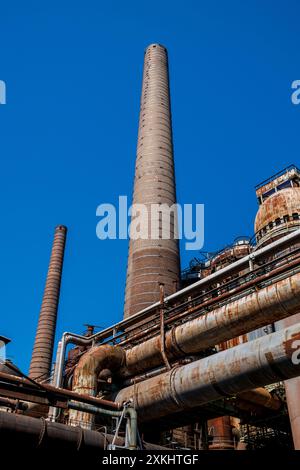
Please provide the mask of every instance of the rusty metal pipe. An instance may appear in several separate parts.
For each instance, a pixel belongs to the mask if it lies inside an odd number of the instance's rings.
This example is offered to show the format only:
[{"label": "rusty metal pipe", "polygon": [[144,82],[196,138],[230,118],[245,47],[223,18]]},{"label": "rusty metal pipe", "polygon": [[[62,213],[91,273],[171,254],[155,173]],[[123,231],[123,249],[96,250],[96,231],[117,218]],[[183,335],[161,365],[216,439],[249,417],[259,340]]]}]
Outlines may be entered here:
[{"label": "rusty metal pipe", "polygon": [[11,409],[24,411],[27,410],[28,406],[28,404],[24,402],[22,402],[18,400],[10,399],[11,398],[0,397],[0,407],[4,407],[11,408]]},{"label": "rusty metal pipe", "polygon": [[[199,299],[195,298],[182,304],[174,308],[181,308],[186,305],[187,309],[169,317],[164,320],[164,324],[168,325],[175,321],[175,322],[201,310],[219,302],[234,296],[240,292],[246,292],[249,288],[257,285],[258,284],[279,274],[289,270],[294,266],[299,266],[300,256],[298,256],[290,262],[284,264],[284,265],[274,269],[273,270],[248,281],[215,297],[213,297],[200,303],[193,307],[189,306]],[[121,339],[117,344],[124,346],[144,337],[146,335],[156,332],[160,326],[156,324],[146,329],[134,334],[130,334],[130,336],[124,340]],[[217,287],[209,291],[202,294],[202,297],[205,298],[214,292],[217,292],[220,288],[223,290],[233,281],[228,281],[228,283],[222,283],[222,287]],[[271,263],[267,263],[263,266],[267,266]],[[172,310],[168,309],[168,315]],[[256,269],[262,269],[260,267]]]},{"label": "rusty metal pipe", "polygon": [[282,406],[282,401],[277,397],[272,395],[267,389],[262,387],[250,390],[238,394],[238,398],[246,401],[275,411],[279,410]]},{"label": "rusty metal pipe", "polygon": [[[125,352],[120,348],[109,345],[104,345],[92,348],[85,354],[81,357],[75,369],[73,379],[72,389],[74,393],[95,396],[97,392],[97,381],[99,372],[104,369],[109,369],[112,373],[121,368],[125,360]],[[94,421],[94,416],[89,413],[79,411],[74,409],[70,411],[69,418],[69,424],[75,426],[79,424],[83,427],[90,429]]]},{"label": "rusty metal pipe", "polygon": [[[184,318],[198,312],[201,313],[201,310],[211,306],[231,297],[235,297],[238,293],[242,292],[246,293],[249,288],[253,287],[262,282],[272,278],[277,275],[291,270],[292,267],[299,266],[300,256],[297,256],[295,259],[273,270],[248,281],[215,297],[210,298],[192,307],[190,305],[195,303],[195,301],[200,299],[194,298],[174,308],[175,310],[186,306],[186,310],[177,313],[170,316],[164,320],[164,324],[168,325]],[[123,347],[151,334],[155,335],[160,326],[157,323],[152,326],[135,334],[130,334],[130,336],[124,340],[121,339],[118,343],[118,345]],[[203,293],[202,296],[204,299],[211,294],[218,291],[221,287],[216,287],[210,291]],[[230,282],[222,284],[221,289],[226,288],[233,281],[228,281]],[[168,316],[172,310],[173,309],[168,309]],[[268,262],[263,266],[269,266]]]},{"label": "rusty metal pipe", "polygon": [[[165,334],[165,350],[171,360],[189,354],[196,354],[203,350],[222,342],[283,318],[290,316],[298,312],[300,307],[300,272],[261,289],[256,290],[242,298],[237,299],[183,324],[173,328]],[[154,368],[162,363],[159,336],[156,336],[126,351],[126,367],[122,372],[122,376],[135,375],[149,369]]]},{"label": "rusty metal pipe", "polygon": [[[36,386],[30,381],[26,379],[1,372],[0,373],[0,388],[10,390],[12,387],[5,387],[5,384],[17,386],[17,390],[12,390],[11,395],[20,395],[22,400],[26,400],[35,403],[49,405],[51,402],[56,401],[66,402],[68,400],[74,400],[93,405],[118,410],[122,407],[115,402],[83,394],[76,393],[70,390],[57,388],[47,384],[45,384],[41,387]],[[7,390],[7,396],[9,393]]]},{"label": "rusty metal pipe", "polygon": [[175,368],[168,372],[126,388],[117,393],[113,399],[121,403],[132,399],[140,421],[147,422],[174,413],[215,401],[223,397],[235,396],[239,393],[300,375],[300,366],[295,359],[299,355],[300,323],[286,329],[207,357],[181,367]]},{"label": "rusty metal pipe", "polygon": [[[96,431],[92,431],[59,423],[54,423],[41,419],[9,413],[0,413],[0,438],[1,444],[4,449],[6,445],[11,446],[12,438],[16,449],[35,450],[41,447],[45,449],[54,451],[58,450],[62,451],[64,455],[71,455],[84,452],[88,452],[87,456],[90,457],[94,456],[99,458],[99,450],[107,448],[107,444],[111,444],[115,436]],[[150,450],[157,449],[164,449],[163,447],[154,445],[147,443],[143,443],[144,448]],[[116,438],[115,445],[124,446],[124,438]]]},{"label": "rusty metal pipe", "polygon": [[[253,263],[281,249],[286,246],[296,242],[300,237],[300,228],[279,239],[255,251],[241,259],[225,267],[187,287],[176,292],[165,298],[165,302],[169,303],[173,301],[177,301],[193,293],[201,290],[222,278],[230,275],[235,272],[238,272]],[[156,311],[160,304],[159,301],[122,321],[115,324],[108,328],[89,337],[87,337],[69,332],[64,333],[61,340],[61,350],[57,365],[57,376],[56,387],[60,387],[62,382],[63,369],[64,365],[66,348],[68,344],[75,344],[89,346],[93,345],[97,342],[102,341],[112,336],[114,331],[121,331],[141,320],[147,317]]]}]

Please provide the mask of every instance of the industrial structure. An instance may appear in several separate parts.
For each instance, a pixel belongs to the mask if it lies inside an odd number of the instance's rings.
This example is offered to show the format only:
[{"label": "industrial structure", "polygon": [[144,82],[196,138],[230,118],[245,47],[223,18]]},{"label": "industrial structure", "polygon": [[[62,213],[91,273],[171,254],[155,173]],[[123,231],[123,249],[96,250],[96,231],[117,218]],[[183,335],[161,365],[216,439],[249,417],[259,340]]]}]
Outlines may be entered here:
[{"label": "industrial structure", "polygon": [[[9,361],[0,366],[0,436],[2,444],[13,437],[20,444],[26,434],[26,445],[35,449],[38,445],[97,453],[101,449],[159,449],[234,450],[270,448],[300,448],[300,291],[300,171],[293,165],[255,187],[259,206],[255,221],[254,238],[240,237],[217,253],[200,253],[181,274],[178,241],[176,237],[176,215],[172,218],[170,236],[165,238],[161,224],[159,238],[130,239],[128,259],[124,314],[123,320],[99,332],[90,327],[85,335],[66,332],[58,343],[55,364],[52,357],[66,234],[66,227],[57,226],[28,378]],[[150,208],[156,204],[174,205],[176,200],[167,50],[157,43],[147,47],[145,54],[133,201]]]},{"label": "industrial structure", "polygon": [[[155,44],[147,48],[145,55],[138,138],[133,199],[133,204],[143,204],[147,210],[146,217],[151,213],[150,209],[156,204],[165,204],[170,207],[176,203],[171,114],[170,101],[167,51],[163,46]],[[141,238],[136,240],[130,239],[127,274],[124,318],[132,315],[159,299],[159,283],[164,284],[165,293],[170,294],[178,289],[180,277],[180,266],[178,241],[175,237],[175,221],[173,220],[169,238],[163,238],[162,233],[159,239],[151,238],[151,224],[147,222],[148,232]]]},{"label": "industrial structure", "polygon": [[39,318],[31,360],[29,374],[33,379],[40,380],[47,379],[51,373],[53,352],[59,299],[63,262],[66,236],[67,230],[65,226],[58,225],[55,230],[54,239],[49,266]]}]

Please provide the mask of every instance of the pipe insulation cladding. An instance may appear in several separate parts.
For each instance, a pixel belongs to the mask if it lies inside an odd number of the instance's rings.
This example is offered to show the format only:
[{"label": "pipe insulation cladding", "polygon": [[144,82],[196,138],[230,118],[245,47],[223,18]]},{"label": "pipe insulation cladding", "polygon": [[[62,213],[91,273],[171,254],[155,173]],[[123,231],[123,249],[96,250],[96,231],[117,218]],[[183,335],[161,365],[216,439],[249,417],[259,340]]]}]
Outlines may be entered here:
[{"label": "pipe insulation cladding", "polygon": [[123,389],[115,395],[114,400],[120,403],[133,399],[140,423],[150,421],[170,414],[206,404],[224,397],[234,396],[241,392],[298,376],[300,375],[300,322],[283,330],[244,344],[232,348],[196,361]]}]

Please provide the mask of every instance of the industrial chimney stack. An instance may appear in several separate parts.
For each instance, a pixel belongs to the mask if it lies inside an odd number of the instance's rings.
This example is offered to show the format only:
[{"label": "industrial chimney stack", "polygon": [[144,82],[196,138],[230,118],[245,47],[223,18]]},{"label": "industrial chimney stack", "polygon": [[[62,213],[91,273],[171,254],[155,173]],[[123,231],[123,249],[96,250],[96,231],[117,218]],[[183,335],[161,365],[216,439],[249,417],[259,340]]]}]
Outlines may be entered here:
[{"label": "industrial chimney stack", "polygon": [[53,350],[56,326],[57,314],[59,299],[61,280],[63,262],[67,228],[62,225],[58,225],[55,229],[54,239],[50,261],[42,303],[39,318],[33,350],[30,366],[29,376],[34,379],[41,380],[45,379],[50,376],[51,370]]},{"label": "industrial chimney stack", "polygon": [[[146,206],[148,211],[148,222],[150,222],[150,209],[152,204],[167,204],[169,208],[176,202],[171,115],[167,50],[162,45],[154,44],[148,47],[145,52],[142,93],[141,99],[133,200],[133,204],[142,204]],[[160,284],[164,284],[165,295],[173,293],[179,285],[180,271],[179,251],[178,240],[174,239],[174,222],[171,226],[169,239],[162,239],[162,231],[157,239],[146,239],[130,240],[127,271],[124,317],[129,317],[151,304],[159,300]]]}]

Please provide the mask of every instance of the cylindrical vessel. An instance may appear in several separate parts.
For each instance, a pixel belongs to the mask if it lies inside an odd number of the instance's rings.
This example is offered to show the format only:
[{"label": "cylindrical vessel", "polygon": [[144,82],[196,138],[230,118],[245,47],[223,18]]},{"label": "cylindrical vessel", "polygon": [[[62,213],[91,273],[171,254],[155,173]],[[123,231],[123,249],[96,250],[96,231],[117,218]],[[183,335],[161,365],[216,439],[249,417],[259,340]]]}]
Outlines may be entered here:
[{"label": "cylindrical vessel", "polygon": [[208,421],[208,427],[209,435],[213,438],[212,442],[209,446],[210,450],[234,450],[234,444],[232,432],[231,420],[230,416],[223,416],[212,419]]},{"label": "cylindrical vessel", "polygon": [[65,245],[67,229],[64,225],[60,225],[55,228],[54,238],[50,260],[43,298],[41,307],[33,350],[30,365],[29,376],[34,379],[41,380],[47,379],[50,376],[57,317],[62,271]]},{"label": "cylindrical vessel", "polygon": [[[137,210],[135,215],[139,218],[143,233],[139,239],[133,232],[135,217],[133,212],[131,223],[131,235],[128,259],[125,301],[124,318],[128,317],[157,301],[159,297],[159,283],[164,284],[165,296],[173,293],[179,285],[180,273],[179,248],[175,233],[177,214],[176,207],[171,207],[176,203],[171,116],[167,52],[165,48],[157,43],[148,47],[145,54],[143,80],[141,101],[133,201],[133,205]],[[165,204],[166,218],[161,214],[157,218],[157,213],[153,213],[156,204]],[[168,211],[170,215],[170,223],[164,223],[168,218]],[[140,203],[144,208],[139,207]]]}]

